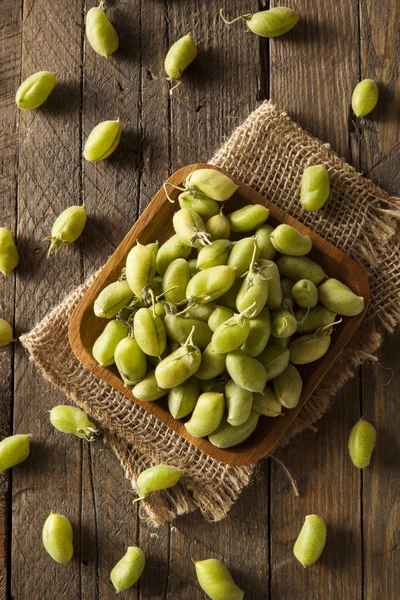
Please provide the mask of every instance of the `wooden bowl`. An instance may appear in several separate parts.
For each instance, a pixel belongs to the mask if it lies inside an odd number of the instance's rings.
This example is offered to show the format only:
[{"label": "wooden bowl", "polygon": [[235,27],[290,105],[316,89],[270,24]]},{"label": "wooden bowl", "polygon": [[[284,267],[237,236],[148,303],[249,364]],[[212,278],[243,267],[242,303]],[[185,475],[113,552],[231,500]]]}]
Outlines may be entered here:
[{"label": "wooden bowl", "polygon": [[[100,367],[94,359],[91,352],[92,346],[108,321],[95,316],[93,310],[94,301],[103,288],[118,278],[126,260],[127,255],[137,239],[143,244],[158,240],[161,244],[173,234],[172,215],[180,206],[168,201],[164,188],[160,189],[144,212],[121,243],[76,307],[69,324],[69,338],[72,350],[84,366],[128,398],[142,407],[205,453],[222,462],[234,465],[245,465],[254,463],[271,451],[290,425],[360,324],[368,304],[370,291],[366,275],[361,267],[335,247],[320,237],[248,186],[233,178],[240,187],[231,199],[225,203],[226,213],[231,212],[248,203],[265,205],[270,211],[268,222],[274,226],[285,222],[312,239],[313,247],[309,256],[321,265],[327,274],[344,282],[356,293],[365,298],[365,308],[363,313],[355,317],[345,318],[332,335],[332,343],[327,353],[318,361],[298,367],[304,382],[299,404],[295,409],[285,410],[284,416],[276,418],[261,417],[254,433],[244,443],[230,449],[218,449],[206,439],[194,438],[188,434],[181,420],[174,419],[167,409],[165,400],[153,402],[143,402],[134,397],[130,388],[125,387],[115,367]],[[195,169],[214,166],[203,164],[194,164],[183,168],[173,174],[168,181],[176,185],[181,185],[187,175]],[[171,197],[176,198],[179,192],[169,187]]]}]

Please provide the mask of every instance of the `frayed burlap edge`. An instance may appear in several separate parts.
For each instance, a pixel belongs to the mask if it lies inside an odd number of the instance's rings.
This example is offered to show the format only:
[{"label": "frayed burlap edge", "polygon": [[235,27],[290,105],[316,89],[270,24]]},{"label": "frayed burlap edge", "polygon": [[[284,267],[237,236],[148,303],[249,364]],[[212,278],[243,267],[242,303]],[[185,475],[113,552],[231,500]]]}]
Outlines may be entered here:
[{"label": "frayed burlap edge", "polygon": [[[368,359],[375,360],[375,354],[381,343],[383,331],[392,331],[400,319],[400,301],[398,293],[400,282],[398,227],[400,215],[399,200],[391,197],[359,174],[331,151],[330,147],[312,137],[271,104],[263,102],[233,134],[211,161],[244,181],[334,244],[363,265],[371,278],[371,303],[365,320],[281,441],[282,446],[306,427],[312,427],[328,409],[335,394],[352,376],[358,366]],[[141,504],[141,515],[154,525],[173,520],[177,515],[199,508],[207,519],[218,520],[225,516],[243,488],[250,482],[255,466],[233,467],[214,461],[147,413],[82,367],[72,353],[68,343],[68,324],[71,313],[90,283],[90,279],[73,292],[29,333],[21,338],[32,359],[48,380],[62,390],[102,426],[106,440],[117,456],[133,486],[138,473],[152,464],[166,461],[182,468],[184,472],[182,483],[168,491],[157,493]],[[332,186],[331,198],[326,208],[318,213],[304,213],[298,203],[299,184],[305,165],[316,163],[325,165],[329,172]]]}]

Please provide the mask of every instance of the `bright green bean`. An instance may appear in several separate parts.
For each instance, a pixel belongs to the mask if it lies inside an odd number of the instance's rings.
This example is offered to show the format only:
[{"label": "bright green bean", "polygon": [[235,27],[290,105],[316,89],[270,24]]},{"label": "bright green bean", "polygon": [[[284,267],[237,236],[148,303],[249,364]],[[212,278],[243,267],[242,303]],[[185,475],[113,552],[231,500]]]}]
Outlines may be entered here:
[{"label": "bright green bean", "polygon": [[253,392],[262,392],[266,384],[267,376],[264,366],[256,359],[246,355],[239,349],[227,354],[226,361],[226,367],[229,374],[235,383],[239,386]]},{"label": "bright green bean", "polygon": [[300,563],[305,567],[312,565],[318,560],[324,548],[326,541],[327,529],[324,520],[318,514],[313,514],[305,516],[305,521],[298,537],[295,543],[293,551],[295,556]]},{"label": "bright green bean", "polygon": [[263,393],[254,394],[252,408],[257,414],[263,415],[269,417],[277,417],[282,415],[282,405],[278,401],[274,392],[274,391],[266,387]]},{"label": "bright green bean", "polygon": [[194,326],[185,343],[179,348],[159,363],[155,370],[155,374],[158,386],[164,389],[169,389],[179,385],[188,379],[196,372],[200,365],[201,361],[201,353],[199,348],[193,342]]},{"label": "bright green bean", "polygon": [[157,273],[162,276],[165,272],[170,263],[171,263],[178,258],[188,258],[191,252],[192,248],[182,242],[176,234],[175,234],[166,241],[159,249],[156,259],[156,267]]},{"label": "bright green bean", "polygon": [[194,327],[193,344],[197,346],[203,351],[211,341],[212,333],[206,322],[188,317],[175,315],[166,315],[164,322],[165,328],[168,335],[171,339],[179,343],[183,343],[190,333]]},{"label": "bright green bean", "polygon": [[310,236],[302,234],[292,227],[286,224],[282,224],[275,228],[270,237],[272,243],[275,249],[282,254],[292,256],[303,256],[309,253],[312,247],[312,242]]},{"label": "bright green bean", "polygon": [[269,225],[263,225],[257,229],[255,233],[256,240],[259,251],[259,258],[264,259],[273,260],[276,254],[276,250],[272,244],[270,237],[272,232],[274,228]]},{"label": "bright green bean", "polygon": [[249,204],[233,212],[227,216],[230,225],[231,231],[245,233],[254,230],[260,226],[268,219],[269,211],[266,207],[260,204]]},{"label": "bright green bean", "polygon": [[176,304],[182,301],[186,298],[186,289],[190,279],[189,268],[188,262],[182,258],[177,258],[167,268],[162,280],[162,290],[165,300],[170,303]]},{"label": "bright green bean", "polygon": [[289,363],[290,354],[288,349],[277,346],[269,345],[265,349],[257,358],[265,368],[267,375],[267,381],[274,379],[285,370]]},{"label": "bright green bean", "polygon": [[233,380],[229,380],[226,384],[225,389],[225,398],[228,411],[227,418],[227,422],[233,426],[239,426],[244,424],[248,419],[251,412],[253,401],[253,393],[238,386]]},{"label": "bright green bean", "polygon": [[219,448],[229,448],[240,444],[250,437],[256,428],[259,420],[259,415],[252,410],[247,420],[242,425],[236,426],[231,425],[224,417],[219,426],[213,433],[209,435],[209,441],[215,446]]},{"label": "bright green bean", "polygon": [[273,386],[278,401],[286,408],[295,408],[299,402],[302,389],[302,379],[296,367],[291,364],[289,364],[284,371],[273,380]]},{"label": "bright green bean", "polygon": [[322,268],[316,263],[307,257],[305,256],[281,256],[277,261],[277,265],[281,276],[290,278],[294,281],[298,281],[302,279],[308,279],[317,286],[327,277]]},{"label": "bright green bean", "polygon": [[138,344],[136,340],[129,336],[120,341],[115,350],[114,357],[115,363],[120,374],[126,386],[131,387],[135,385],[145,376],[147,368],[146,356]]},{"label": "bright green bean", "polygon": [[225,407],[225,400],[223,394],[214,392],[208,392],[201,394],[190,418],[185,424],[188,433],[194,437],[203,437],[207,436],[216,430],[222,419]]},{"label": "bright green bean", "polygon": [[214,345],[211,342],[205,349],[202,353],[201,363],[199,368],[196,372],[196,377],[201,380],[208,380],[218,376],[224,371],[225,367],[225,354],[221,353],[215,349]]},{"label": "bright green bean", "polygon": [[192,297],[197,298],[200,303],[206,303],[217,299],[225,294],[232,286],[235,280],[235,270],[229,266],[222,265],[220,266],[212,267],[196,274],[190,281],[186,290],[186,296],[188,299]]},{"label": "bright green bean", "polygon": [[165,349],[166,345],[166,326],[164,325],[166,317],[164,319],[164,323],[160,316],[154,315],[152,308],[140,308],[135,314],[133,322],[133,329],[134,337],[140,349],[146,354],[152,356],[161,356]]},{"label": "bright green bean", "polygon": [[329,278],[320,285],[318,289],[319,300],[324,307],[340,315],[347,316],[355,316],[361,313],[364,309],[364,298],[361,296],[357,296],[351,289],[341,282],[333,278]]},{"label": "bright green bean", "polygon": [[95,342],[92,349],[92,354],[95,360],[102,366],[109,366],[115,363],[114,356],[115,350],[120,341],[126,337],[128,333],[128,328],[122,321],[114,320],[109,322]]},{"label": "bright green bean", "polygon": [[212,217],[206,221],[205,226],[207,232],[210,236],[210,240],[224,239],[228,239],[230,235],[230,226],[229,222],[227,218],[223,213],[223,209],[221,209],[218,214]]},{"label": "bright green bean", "polygon": [[138,242],[130,251],[127,257],[126,264],[126,279],[133,293],[140,298],[142,297],[142,293],[144,288],[151,284],[155,276],[156,270],[156,259],[152,250]]},{"label": "bright green bean", "polygon": [[130,546],[124,555],[113,568],[110,574],[110,578],[117,593],[128,589],[138,581],[144,571],[145,565],[145,556],[142,550],[138,547],[134,546]]},{"label": "bright green bean", "polygon": [[178,386],[169,390],[168,397],[168,407],[170,412],[175,419],[180,419],[185,417],[190,414],[193,410],[200,394],[200,387],[199,382],[196,378],[192,377]]}]

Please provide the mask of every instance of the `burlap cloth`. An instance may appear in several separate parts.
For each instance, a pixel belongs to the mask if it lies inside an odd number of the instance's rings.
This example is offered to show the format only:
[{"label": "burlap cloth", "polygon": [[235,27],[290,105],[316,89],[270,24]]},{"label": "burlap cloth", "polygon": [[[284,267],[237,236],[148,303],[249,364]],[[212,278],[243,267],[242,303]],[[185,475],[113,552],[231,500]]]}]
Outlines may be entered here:
[{"label": "burlap cloth", "polygon": [[[329,146],[312,137],[270,103],[262,103],[236,131],[210,161],[248,184],[360,263],[369,275],[371,290],[371,302],[366,317],[354,338],[342,353],[283,439],[283,444],[306,426],[317,422],[328,408],[335,395],[363,361],[373,358],[382,340],[383,333],[392,331],[400,319],[400,253],[398,232],[400,217],[400,200],[389,196],[335,155]],[[256,465],[241,467],[228,466],[210,458],[144,410],[87,371],[75,358],[68,343],[68,324],[71,313],[90,284],[90,280],[74,291],[30,332],[20,339],[46,378],[63,391],[101,426],[106,440],[113,449],[133,486],[140,471],[156,463],[167,463],[180,467],[184,472],[182,483],[168,491],[156,493],[141,504],[141,514],[156,526],[179,515],[199,508],[208,519],[219,520],[225,516],[243,488],[249,484]],[[332,191],[326,207],[317,213],[304,213],[299,202],[299,187],[304,168],[311,164],[324,164],[329,171]]]}]

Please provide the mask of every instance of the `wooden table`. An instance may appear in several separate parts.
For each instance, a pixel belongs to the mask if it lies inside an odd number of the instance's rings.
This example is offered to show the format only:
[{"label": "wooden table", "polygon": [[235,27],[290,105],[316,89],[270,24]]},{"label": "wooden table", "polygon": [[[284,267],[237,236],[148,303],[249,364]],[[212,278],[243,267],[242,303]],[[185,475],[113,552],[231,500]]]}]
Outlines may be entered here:
[{"label": "wooden table", "polygon": [[[185,164],[206,160],[261,99],[272,98],[295,119],[389,192],[400,194],[400,39],[399,32],[400,6],[397,0],[294,0],[288,2],[303,18],[290,34],[275,40],[262,40],[244,31],[240,23],[227,29],[217,15],[222,5],[228,17],[269,6],[264,2],[165,0],[109,0],[109,14],[120,35],[120,51],[107,62],[89,48],[83,33],[84,14],[95,0],[3,0],[0,12],[1,171],[0,224],[14,230],[22,258],[16,274],[1,280],[0,315],[15,322],[17,335],[28,330],[111,253],[168,174]],[[251,600],[291,600],[295,598],[342,600],[394,600],[399,597],[399,466],[399,334],[386,341],[377,363],[367,363],[338,396],[331,412],[324,417],[317,433],[308,430],[278,454],[293,474],[302,492],[297,499],[280,466],[266,460],[257,478],[222,523],[208,523],[197,513],[155,530],[138,519],[137,505],[130,508],[128,483],[113,454],[99,441],[91,445],[53,431],[46,410],[66,400],[36,370],[19,344],[0,354],[1,435],[28,431],[34,434],[30,459],[1,479],[1,598],[20,600],[103,600],[115,598],[108,574],[129,543],[139,543],[148,556],[148,567],[140,585],[123,596],[134,599],[201,600],[204,596],[197,584],[190,558],[220,557]],[[201,49],[196,64],[186,72],[183,90],[189,98],[170,101],[162,65],[169,44],[191,29]],[[45,238],[56,216],[67,206],[84,201],[90,218],[81,242],[47,261]],[[54,564],[41,547],[41,528],[50,509],[69,514],[75,530],[75,558],[67,567]],[[327,546],[319,563],[305,571],[292,556],[292,546],[306,514],[317,511],[326,516],[329,530]],[[119,116],[124,130],[120,147],[111,160],[91,165],[82,159],[82,145],[95,123]],[[23,112],[17,109],[13,98],[20,81],[40,69],[56,70],[59,82],[43,109]],[[360,473],[347,457],[347,435],[361,414],[376,424],[378,440],[371,467]],[[356,126],[349,105],[352,89],[365,76],[380,81],[381,99],[372,116]]]}]

